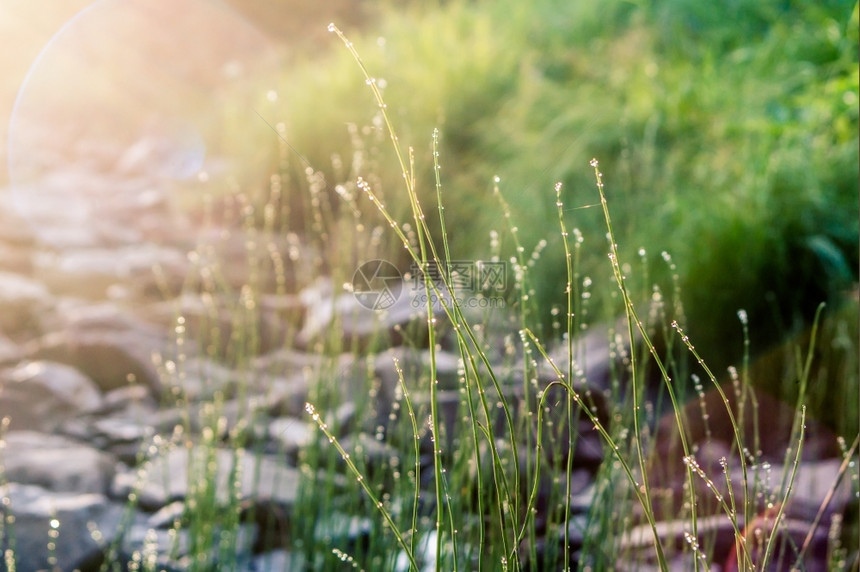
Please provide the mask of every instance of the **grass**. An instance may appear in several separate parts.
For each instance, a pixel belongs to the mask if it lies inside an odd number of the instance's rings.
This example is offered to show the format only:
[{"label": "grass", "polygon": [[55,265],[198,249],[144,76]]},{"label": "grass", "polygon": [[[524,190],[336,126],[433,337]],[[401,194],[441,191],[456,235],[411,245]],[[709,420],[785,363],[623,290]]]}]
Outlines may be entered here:
[{"label": "grass", "polygon": [[[856,281],[856,138],[856,24],[852,2],[800,3],[787,8],[775,2],[736,4],[738,13],[711,18],[688,2],[659,2],[649,9],[629,2],[577,3],[563,8],[552,2],[496,2],[450,2],[441,7],[412,6],[380,20],[378,33],[353,40],[379,79],[404,141],[415,141],[417,180],[432,179],[429,133],[440,128],[440,150],[446,158],[447,195],[469,197],[446,204],[454,258],[478,258],[497,217],[491,183],[497,175],[518,218],[519,244],[528,251],[546,239],[545,256],[560,259],[563,245],[545,223],[556,218],[551,198],[553,185],[561,180],[566,207],[587,241],[603,240],[604,224],[581,166],[582,157],[597,156],[613,178],[614,222],[624,257],[632,261],[644,246],[654,281],[667,288],[669,279],[659,255],[669,251],[680,270],[685,305],[692,311],[691,332],[720,368],[738,359],[741,349],[723,343],[736,334],[735,311],[746,308],[754,327],[751,343],[755,354],[776,343],[796,322],[810,321],[820,300]],[[271,113],[284,119],[288,139],[318,169],[337,180],[329,166],[331,154],[349,158],[352,142],[342,127],[346,122],[379,126],[366,110],[375,108],[347,54],[341,50],[308,71],[294,70],[275,87],[281,97]],[[398,192],[401,175],[394,162],[381,160],[381,142],[371,136],[365,151],[378,181],[374,188],[397,218],[410,218],[408,199]],[[564,267],[545,264],[534,269],[535,302],[546,328],[550,309],[564,306]],[[587,253],[581,261],[581,273],[594,279],[608,275],[600,255]],[[434,205],[436,191],[428,183],[417,190],[424,204]],[[503,258],[516,253],[512,238],[501,234]],[[743,292],[773,291],[773,303]],[[742,244],[748,263],[739,266],[733,255]],[[806,270],[801,284],[792,273],[798,262]],[[427,223],[437,241],[441,230],[436,220]],[[746,31],[730,22],[742,16]]]},{"label": "grass", "polygon": [[[657,565],[666,570],[669,561],[658,528],[648,476],[646,446],[648,439],[637,411],[645,406],[641,385],[645,380],[637,371],[638,360],[633,354],[629,360],[630,394],[626,397],[633,411],[622,414],[622,427],[608,426],[587,407],[581,407],[583,397],[566,379],[573,379],[571,372],[576,366],[571,349],[579,333],[572,329],[574,313],[569,310],[566,337],[570,340],[568,364],[571,369],[565,374],[553,365],[557,379],[539,393],[540,401],[534,412],[538,419],[533,452],[530,448],[528,424],[517,426],[514,402],[509,402],[488,359],[458,307],[454,305],[444,309],[452,324],[465,372],[477,370],[476,363],[482,363],[487,369],[485,373],[461,378],[462,390],[468,397],[462,405],[467,411],[463,430],[466,434],[456,446],[459,455],[465,454],[465,443],[474,443],[474,467],[482,467],[481,442],[486,444],[492,478],[486,491],[480,472],[477,481],[477,499],[488,499],[488,506],[478,505],[478,514],[489,515],[477,533],[478,543],[476,555],[459,544],[456,523],[469,519],[446,493],[457,480],[456,471],[447,471],[445,465],[458,466],[455,457],[443,459],[442,450],[433,445],[433,482],[435,486],[435,526],[431,533],[437,544],[434,552],[436,569],[454,569],[487,566],[505,569],[522,569],[530,556],[533,567],[537,561],[537,538],[534,534],[534,511],[541,476],[542,416],[545,410],[545,398],[555,384],[565,389],[569,419],[573,410],[588,417],[604,440],[614,468],[605,478],[618,485],[619,474],[626,478],[629,491],[626,506],[634,499],[641,507],[645,521],[652,529]],[[692,454],[693,450],[684,440],[686,423],[667,368],[659,356],[644,323],[639,317],[627,287],[627,278],[620,262],[600,173],[596,161],[592,161],[609,236],[611,266],[627,318],[628,339],[635,339],[637,329],[648,354],[659,369],[676,417],[687,469],[687,489],[691,495],[686,516],[689,520],[688,549],[694,565],[707,567],[709,555],[698,544],[695,488],[700,478],[709,489],[716,490],[715,482],[699,465]],[[738,459],[741,476],[742,498],[735,499],[730,484],[728,501],[718,492],[711,493],[733,525],[738,540],[735,557],[743,569],[766,566],[768,559],[775,558],[775,538],[779,535],[775,527],[769,534],[764,549],[753,556],[753,546],[742,540],[743,523],[751,521],[756,511],[754,498],[763,483],[748,476],[747,467],[761,463],[747,443],[730,407],[726,406],[735,437],[734,450],[745,452]],[[365,74],[393,143],[410,199],[419,248],[401,231],[401,227],[369,186],[363,188],[389,223],[416,264],[422,267],[439,259],[423,209],[414,187],[415,179],[413,164],[405,159],[407,153],[401,149],[380,91],[352,44],[341,34],[342,39]],[[416,511],[405,513],[412,518],[399,527],[396,523],[397,514],[380,501],[363,473],[349,458],[348,454],[311,404],[307,408],[347,464],[350,472],[371,500],[373,505],[391,529],[398,545],[407,555],[410,565],[417,568],[421,556],[415,554],[415,544],[404,531],[415,533],[418,524]],[[787,452],[787,470],[781,490],[774,499],[776,506],[784,507],[800,463],[806,414],[803,402],[805,390],[801,389],[796,420],[796,445]],[[479,407],[472,398],[473,394],[482,395],[490,385],[498,393],[499,413],[507,429],[497,441],[489,428],[494,421],[486,402],[479,398]],[[671,323],[684,345],[724,399],[728,403],[716,378],[708,368],[676,320]],[[623,538],[625,532],[617,528],[612,516],[604,514],[593,530],[602,540]],[[526,481],[531,492],[525,499],[518,495],[521,472],[518,437],[524,436],[526,455]],[[432,442],[437,443],[439,432],[435,388],[437,384],[430,382],[430,432]],[[523,329],[524,352],[529,353],[529,344],[546,360],[551,360],[537,337],[527,329]],[[562,240],[567,260],[571,261],[559,184],[557,188]],[[429,368],[429,380],[435,379],[434,355],[436,326],[434,320],[428,322],[431,358]],[[425,282],[428,295],[453,288],[443,277],[441,283]],[[605,551],[605,544],[597,552],[596,567],[617,565]],[[442,250],[449,256],[444,213],[440,206],[440,224],[442,232]],[[617,432],[614,436],[610,431],[619,431],[632,436],[630,448],[621,448]],[[569,297],[568,310],[572,309],[572,290],[573,265],[567,264]],[[801,378],[801,388],[807,385],[811,351]],[[560,523],[562,529],[568,530],[570,515],[566,509]],[[413,414],[411,430],[415,439],[420,438]],[[569,458],[563,480],[569,484],[571,467]],[[725,479],[730,480],[731,469],[724,458]],[[522,293],[528,290],[524,279],[517,285]],[[447,517],[451,524],[448,536],[443,524]],[[422,495],[417,491],[412,503],[419,504]],[[542,563],[551,566],[561,564],[557,559]],[[563,555],[568,553],[568,539],[565,535]],[[509,449],[498,448],[499,443],[510,443]],[[525,317],[527,303],[519,309]],[[412,404],[407,397],[407,408],[412,412]],[[433,156],[438,158],[438,150],[434,145]],[[810,346],[815,347],[814,332]],[[783,553],[778,558],[791,558]],[[557,551],[551,558],[559,558]]]},{"label": "grass", "polygon": [[[159,557],[179,554],[181,538],[188,539],[187,569],[243,566],[242,529],[263,507],[246,505],[240,493],[242,457],[263,458],[263,442],[253,432],[272,412],[251,407],[279,372],[254,367],[265,345],[261,303],[266,294],[285,295],[329,274],[333,284],[347,283],[358,262],[379,257],[419,266],[469,257],[508,261],[515,281],[507,295],[513,316],[499,328],[497,313],[474,313],[452,304],[398,333],[407,349],[425,352],[426,361],[416,366],[405,357],[380,367],[371,357],[391,341],[381,328],[370,341],[345,339],[337,322],[312,344],[307,420],[319,426],[321,439],[299,450],[300,492],[282,531],[274,515],[261,515],[269,547],[286,543],[294,569],[484,570],[587,569],[684,565],[701,571],[717,565],[713,517],[730,525],[736,543],[731,553],[744,571],[789,563],[776,525],[803,457],[806,422],[842,403],[858,403],[856,300],[826,315],[808,311],[809,299],[837,301],[845,284],[855,282],[856,213],[856,111],[845,94],[856,93],[856,32],[841,2],[787,9],[775,3],[734,3],[745,16],[743,30],[733,30],[693,2],[666,2],[647,8],[628,3],[586,4],[452,2],[430,9],[417,4],[387,17],[384,49],[370,39],[345,41],[346,53],[307,73],[297,91],[277,90],[295,108],[321,111],[290,115],[265,192],[237,196],[248,276],[237,286],[227,278],[230,263],[204,243],[196,250],[197,272],[184,288],[205,300],[199,316],[178,307],[167,379],[176,389],[168,404],[184,406],[184,420],[153,442],[155,448],[189,447],[189,496],[169,529],[173,542],[167,549],[152,542],[134,557],[140,570],[157,570]],[[753,385],[768,386],[797,405],[783,472],[772,474],[759,451],[759,435],[744,430],[741,408],[756,409]],[[216,390],[200,412],[183,397],[188,343],[237,372],[237,422],[228,423],[227,395]],[[718,471],[699,462],[697,452],[713,442],[707,415],[701,413],[705,438],[694,441],[688,399],[704,401],[709,388],[737,393],[738,409],[725,408],[732,441]],[[599,435],[605,460],[588,475],[595,496],[583,513],[573,513],[570,501],[580,469],[572,455],[585,425]],[[614,360],[606,388],[591,389],[582,346],[604,317],[625,317],[605,335]],[[680,440],[680,498],[667,497],[660,477],[657,420],[665,410]],[[832,570],[857,566],[851,514],[829,538]],[[849,416],[831,421],[845,442],[841,475],[856,489],[856,419]],[[308,266],[300,254],[282,250],[277,237],[301,233],[326,260]],[[233,456],[225,498],[218,497],[213,459],[224,448]],[[743,533],[765,502],[776,508],[761,538]],[[449,276],[434,282],[426,271],[421,286],[428,300],[454,291]],[[744,305],[741,291],[770,289],[773,305]],[[452,352],[459,360],[454,381],[442,382],[439,359]],[[373,108],[368,127],[343,128],[356,109]],[[286,319],[277,346],[295,343],[295,324]],[[760,346],[786,335],[794,341],[769,355]],[[757,339],[770,311],[782,330]],[[715,342],[740,349],[716,353],[718,366],[708,367]],[[738,367],[723,386],[726,353]],[[115,546],[104,569],[121,568]],[[686,533],[681,546],[672,541],[671,527]],[[763,500],[770,478],[782,483]],[[796,61],[778,56],[786,50],[803,55]],[[762,286],[761,276],[770,273],[780,280]],[[396,383],[385,385],[382,371],[393,372]],[[678,231],[667,237],[656,229],[669,225]],[[455,48],[470,55],[451,61]],[[295,157],[295,148],[319,171]]]}]

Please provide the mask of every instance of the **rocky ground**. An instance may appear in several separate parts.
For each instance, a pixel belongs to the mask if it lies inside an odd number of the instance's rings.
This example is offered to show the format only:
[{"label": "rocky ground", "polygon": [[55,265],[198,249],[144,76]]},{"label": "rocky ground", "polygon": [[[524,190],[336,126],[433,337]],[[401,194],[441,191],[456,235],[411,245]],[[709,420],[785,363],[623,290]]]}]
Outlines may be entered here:
[{"label": "rocky ground", "polygon": [[[345,340],[366,338],[376,327],[395,333],[416,317],[406,295],[384,314],[365,309],[349,294],[337,295],[323,279],[294,294],[260,296],[256,329],[260,343],[241,369],[208,355],[228,356],[236,311],[223,306],[224,315],[211,316],[212,304],[189,277],[199,275],[203,253],[222,258],[222,278],[238,300],[249,275],[247,236],[232,227],[197,227],[170,207],[158,191],[139,184],[138,192],[118,193],[118,199],[84,221],[63,217],[63,202],[42,205],[56,216],[41,218],[38,230],[21,217],[10,192],[0,194],[0,414],[4,419],[2,458],[4,511],[6,515],[5,548],[14,540],[18,571],[47,569],[54,558],[60,570],[95,570],[106,559],[128,559],[136,551],[156,545],[165,569],[184,570],[183,550],[188,539],[179,538],[178,552],[168,559],[173,538],[168,534],[194,481],[189,475],[214,397],[220,399],[223,437],[256,415],[247,429],[262,455],[238,456],[243,467],[237,494],[257,514],[280,515],[264,527],[260,518],[243,523],[241,561],[247,570],[284,568],[289,556],[283,541],[271,542],[270,523],[289,519],[299,484],[298,451],[319,437],[303,409],[320,358],[311,348],[337,317]],[[840,467],[831,436],[811,423],[812,445],[807,447],[786,515],[787,537],[800,546]],[[397,336],[392,334],[393,346],[368,356],[342,355],[340,372],[353,371],[356,359],[367,360],[380,384],[377,412],[387,417],[397,382],[390,360],[395,355],[420,370],[427,353],[398,346]],[[575,454],[573,512],[584,515],[591,503],[593,474],[603,457],[602,444],[586,422]],[[588,362],[587,383],[599,402],[611,364],[606,330],[595,329],[582,346]],[[823,565],[831,520],[852,502],[849,479],[843,479],[812,537],[807,569]],[[441,398],[448,420],[457,416],[457,357],[444,349],[439,356]],[[734,535],[724,516],[702,520],[699,537],[711,539],[723,554],[730,554]],[[710,474],[721,475],[718,458],[730,453],[724,436],[717,436],[697,453],[697,463]],[[217,502],[224,502],[234,451],[215,448],[213,472]],[[356,419],[345,424],[341,439],[359,441],[373,433],[377,420]],[[630,554],[650,552],[649,529],[635,529],[627,541]],[[666,514],[659,533],[683,544],[683,526]],[[223,348],[208,352],[196,342],[211,336],[213,325],[222,335]],[[343,377],[344,396],[366,390],[361,379]],[[670,494],[681,490],[669,470],[662,484]],[[761,472],[761,483],[783,473],[779,466]],[[262,251],[282,237],[257,238]],[[550,370],[542,367],[540,384],[553,379]],[[280,247],[298,249],[294,237]],[[490,358],[504,360],[503,347]],[[772,415],[780,404],[764,404]]]}]

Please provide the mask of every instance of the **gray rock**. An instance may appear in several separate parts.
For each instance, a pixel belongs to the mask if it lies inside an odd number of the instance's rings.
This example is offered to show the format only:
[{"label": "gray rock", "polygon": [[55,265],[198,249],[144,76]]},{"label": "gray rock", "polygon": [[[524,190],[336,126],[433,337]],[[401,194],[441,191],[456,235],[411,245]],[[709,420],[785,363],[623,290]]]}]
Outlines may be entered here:
[{"label": "gray rock", "polygon": [[[15,558],[16,564],[15,569],[21,572],[35,572],[40,570],[53,569],[68,572],[101,560],[102,547],[114,540],[124,509],[123,504],[111,503],[104,495],[49,491],[37,486],[9,483],[1,488],[7,511],[14,517],[14,531],[16,542]],[[53,554],[57,561],[52,564],[48,544],[52,534],[56,534],[55,548]]]},{"label": "gray rock", "polygon": [[30,358],[61,362],[75,367],[91,378],[102,391],[108,391],[136,383],[146,386],[156,395],[161,394],[161,381],[152,356],[161,354],[171,345],[165,332],[128,314],[109,304],[65,308],[61,317],[61,329],[46,335],[28,346]]},{"label": "gray rock", "polygon": [[246,572],[278,571],[285,570],[302,570],[306,569],[306,560],[302,554],[297,552],[289,552],[285,550],[273,550],[255,557],[250,566],[246,568]]},{"label": "gray rock", "polygon": [[[189,521],[184,514],[185,507],[183,503],[177,502],[165,507],[166,511],[147,516],[138,512],[119,544],[119,550],[110,563],[130,563],[144,555],[148,556],[155,564],[157,571],[176,572],[201,569],[208,570],[234,570],[236,565],[240,568],[252,558],[252,546],[258,531],[254,524],[241,523],[235,528],[225,528],[216,523],[213,530],[214,542],[209,544],[213,539],[205,538],[201,546],[200,538],[195,543]],[[230,543],[226,553],[220,554],[221,542]],[[229,561],[218,560],[225,555]]]},{"label": "gray rock", "polygon": [[24,351],[20,346],[10,339],[0,333],[0,367],[9,367],[21,361],[24,356]]},{"label": "gray rock", "polygon": [[0,238],[0,270],[23,275],[32,275],[34,270],[33,258],[31,247],[9,242]]},{"label": "gray rock", "polygon": [[51,432],[68,420],[100,406],[102,398],[100,393],[92,381],[74,368],[62,364],[47,362],[29,362],[14,369],[0,371],[0,416],[10,417],[10,428],[17,430],[29,429]]},{"label": "gray rock", "polygon": [[[186,336],[205,347],[210,347],[227,362],[237,362],[237,353],[241,353],[243,358],[273,352],[287,345],[288,335],[295,330],[300,309],[283,308],[291,303],[287,300],[280,300],[270,296],[261,296],[256,307],[250,311],[240,306],[239,297],[235,294],[202,297],[194,293],[186,292],[174,299],[155,303],[146,308],[145,314],[148,319],[166,328],[173,329],[179,316],[183,319]],[[239,341],[247,342],[248,348],[240,346]],[[252,339],[255,347],[250,347]]]},{"label": "gray rock", "polygon": [[14,381],[21,383],[39,384],[49,389],[60,398],[80,412],[94,411],[103,405],[103,396],[93,381],[78,370],[70,366],[60,363],[38,361],[23,364],[11,371],[11,375]]},{"label": "gray rock", "polygon": [[138,296],[158,293],[159,289],[155,272],[172,287],[177,288],[182,284],[188,267],[187,257],[179,250],[148,244],[137,244],[114,249],[100,248],[80,249],[38,253],[34,260],[36,278],[42,282],[54,293],[92,299],[103,299],[111,286],[121,284],[133,290]]},{"label": "gray rock", "polygon": [[183,361],[178,367],[181,371],[174,370],[164,376],[162,381],[166,397],[187,402],[210,400],[216,395],[221,399],[234,397],[238,388],[239,374],[209,359],[200,357],[192,357]]},{"label": "gray rock", "polygon": [[169,433],[174,426],[182,422],[182,416],[170,417],[170,411],[159,411],[158,406],[151,396],[149,390],[141,386],[135,385],[117,389],[106,394],[102,407],[88,415],[71,419],[62,424],[59,429],[62,433],[80,441],[88,443],[100,450],[110,453],[125,463],[135,464],[144,446],[155,433],[159,429]]},{"label": "gray rock", "polygon": [[309,353],[286,347],[255,357],[252,361],[252,369],[259,377],[274,376],[287,376],[297,373],[311,372],[320,368],[325,360],[317,353]]},{"label": "gray rock", "polygon": [[263,394],[268,406],[270,414],[277,417],[285,416],[298,417],[306,416],[305,407],[315,374],[311,371],[295,374],[288,377],[277,377],[266,380],[266,388]]},{"label": "gray rock", "polygon": [[17,214],[13,194],[7,189],[0,189],[0,241],[7,244],[27,248],[32,248],[35,243],[36,238],[27,220]]},{"label": "gray rock", "polygon": [[50,295],[45,287],[41,283],[17,274],[6,272],[0,272],[0,330],[10,335],[17,335],[41,333],[42,316],[51,309],[53,303]]},{"label": "gray rock", "polygon": [[297,461],[299,451],[315,442],[318,430],[314,424],[303,419],[288,417],[280,417],[270,421],[268,427],[268,436],[276,445],[276,449],[284,454],[294,462]]},{"label": "gray rock", "polygon": [[[400,383],[395,366],[395,359],[402,372],[407,388],[426,387],[429,382],[429,378],[431,354],[430,350],[417,350],[413,348],[397,347],[379,353],[375,358],[374,373],[383,383],[386,392],[393,394]],[[459,355],[443,350],[437,350],[435,354],[437,387],[442,390],[456,389],[459,385],[459,377],[460,359]]]},{"label": "gray rock", "polygon": [[[423,319],[426,309],[420,304],[415,304],[413,298],[404,291],[408,289],[409,284],[402,284],[391,289],[402,291],[391,304],[383,304],[381,309],[374,309],[365,305],[354,295],[350,293],[343,294],[335,292],[330,280],[321,279],[298,295],[305,308],[305,321],[302,329],[296,337],[296,343],[301,347],[310,347],[336,324],[346,341],[364,340],[383,332],[397,334],[396,330],[415,320]],[[436,314],[440,317],[444,315],[440,309],[436,307]]]},{"label": "gray rock", "polygon": [[177,447],[156,454],[135,470],[117,474],[111,492],[115,497],[126,498],[136,490],[141,507],[161,508],[173,500],[187,498],[201,478],[215,484],[217,502],[228,505],[230,489],[228,485],[232,467],[237,463],[241,474],[238,495],[243,499],[270,500],[279,504],[291,507],[297,498],[299,473],[297,469],[286,466],[282,460],[269,456],[258,457],[244,450],[212,449],[199,446],[193,448]]},{"label": "gray rock", "polygon": [[5,446],[2,457],[6,480],[10,482],[37,485],[49,491],[105,494],[114,475],[116,462],[114,458],[87,445],[59,436],[27,431],[11,431],[4,437]]},{"label": "gray rock", "polygon": [[104,394],[103,405],[101,409],[95,413],[101,416],[114,415],[120,415],[131,418],[147,418],[157,410],[158,404],[147,387],[140,385],[128,385],[110,391]]}]

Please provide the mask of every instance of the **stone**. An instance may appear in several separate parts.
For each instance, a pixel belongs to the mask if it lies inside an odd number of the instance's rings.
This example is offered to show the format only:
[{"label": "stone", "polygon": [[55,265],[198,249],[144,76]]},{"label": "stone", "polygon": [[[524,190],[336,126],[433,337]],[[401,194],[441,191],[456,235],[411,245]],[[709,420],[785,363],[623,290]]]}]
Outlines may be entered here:
[{"label": "stone", "polygon": [[[299,472],[296,468],[287,467],[281,459],[263,455],[258,458],[252,453],[242,450],[237,451],[220,448],[209,448],[201,445],[193,447],[174,447],[166,451],[160,451],[134,470],[118,473],[113,483],[112,494],[115,498],[127,498],[132,492],[136,492],[141,507],[156,510],[174,500],[189,497],[191,484],[204,478],[214,483],[216,490],[216,502],[228,505],[228,481],[234,463],[239,463],[241,479],[237,493],[243,499],[268,500],[289,507],[294,505],[298,494]],[[209,454],[213,465],[206,468]],[[145,479],[140,482],[141,474]]]},{"label": "stone", "polygon": [[36,238],[26,219],[17,214],[13,194],[7,189],[0,189],[0,241],[7,244],[30,249],[35,245]]},{"label": "stone", "polygon": [[78,370],[65,364],[41,361],[24,363],[12,370],[11,375],[14,380],[20,383],[37,383],[48,388],[60,398],[77,410],[83,413],[96,410],[103,405],[103,396],[93,381]]},{"label": "stone", "polygon": [[16,336],[30,336],[41,333],[42,329],[43,316],[52,309],[52,298],[47,289],[39,282],[20,275],[7,272],[0,272],[0,332]]},{"label": "stone", "polygon": [[51,435],[30,431],[10,431],[5,435],[2,459],[6,481],[15,483],[37,485],[49,491],[103,494],[107,493],[114,474],[116,461],[113,457],[90,446],[61,436]]},{"label": "stone", "polygon": [[[700,399],[694,399],[683,407],[688,446],[696,461],[718,486],[723,487],[724,477],[720,459],[725,456],[736,486],[741,477],[734,474],[740,463],[735,442],[735,434],[726,407],[719,392],[713,388]],[[788,449],[796,449],[797,441],[790,435],[796,409],[762,391],[750,389],[755,401],[746,402],[743,415],[739,414],[737,398],[731,384],[725,384],[721,387],[741,431],[743,446],[751,448],[757,435],[759,451],[755,458],[758,467],[769,467],[768,471],[785,470],[782,466]],[[669,413],[659,420],[655,432],[654,453],[648,464],[652,486],[675,498],[675,507],[682,501],[681,487],[686,478],[683,452],[674,415]],[[807,418],[801,463],[801,468],[815,467],[815,463],[838,458],[840,454],[837,437],[820,421]],[[703,500],[712,512],[717,509],[712,495],[702,485]],[[772,473],[776,482],[780,482],[782,473]],[[665,504],[665,509],[672,513],[671,504]]]},{"label": "stone", "polygon": [[256,556],[250,566],[246,568],[246,572],[255,572],[267,570],[302,570],[306,569],[306,559],[300,552],[291,552],[279,549],[267,552]]},{"label": "stone", "polygon": [[[337,329],[347,343],[354,341],[366,341],[382,332],[392,335],[396,344],[399,330],[411,322],[422,319],[426,311],[420,304],[416,306],[412,297],[403,292],[383,309],[374,309],[364,305],[352,293],[340,294],[335,292],[330,280],[321,279],[298,295],[305,308],[305,319],[304,324],[295,341],[299,347],[311,347],[314,342],[319,340],[336,323]],[[408,285],[402,284],[391,289],[403,291]],[[440,306],[434,313],[440,317],[444,315]]]},{"label": "stone", "polygon": [[30,247],[12,243],[4,240],[0,237],[0,271],[8,272],[21,275],[32,276],[34,269],[32,251]]},{"label": "stone", "polygon": [[93,380],[101,390],[105,392],[135,383],[147,386],[156,396],[161,394],[161,379],[153,359],[171,346],[166,332],[121,311],[111,304],[73,306],[62,309],[60,329],[45,335],[27,346],[30,359],[48,360],[67,364],[77,368]]},{"label": "stone", "polygon": [[264,398],[268,404],[269,413],[275,417],[289,416],[294,417],[300,417],[305,415],[305,405],[308,400],[309,391],[312,383],[313,372],[293,374],[287,377],[276,377],[267,379],[265,383]]},{"label": "stone", "polygon": [[288,417],[279,417],[270,421],[268,425],[268,438],[276,444],[276,450],[283,453],[294,463],[298,460],[298,455],[300,450],[314,443],[317,437],[317,426],[303,419]]},{"label": "stone", "polygon": [[[102,548],[114,540],[125,508],[123,504],[113,503],[101,494],[83,494],[74,492],[53,492],[34,485],[8,483],[0,488],[4,502],[4,511],[14,516],[15,552],[15,569],[21,572],[33,572],[50,569],[70,572],[77,569],[92,570],[93,563],[101,560]],[[48,548],[48,542],[52,534],[56,534],[55,548],[52,555]],[[53,564],[50,559],[53,555],[57,559]]]},{"label": "stone", "polygon": [[[841,518],[856,500],[852,493],[849,474],[840,475],[842,461],[832,459],[818,462],[801,462],[797,467],[790,498],[786,501],[780,487],[793,468],[766,462],[748,467],[748,497],[753,505],[754,519],[750,525],[744,526],[743,515],[739,515],[739,524],[745,534],[754,529],[761,529],[766,534],[773,530],[777,510],[782,510],[783,514],[776,541],[790,562],[783,562],[782,566],[772,563],[766,570],[779,570],[792,565],[808,535],[810,539],[809,549],[804,553],[803,570],[827,570],[828,546],[828,531],[836,518]],[[699,542],[711,542],[713,562],[725,562],[724,570],[738,570],[734,547],[738,537],[723,510],[714,502],[714,491],[705,485],[702,477],[695,475]],[[675,515],[667,513],[664,520],[658,523],[658,532],[665,546],[685,547],[686,543],[682,534],[689,524],[685,521],[670,521]],[[628,547],[636,546],[645,555],[652,547],[650,525],[641,525],[631,529],[622,543]],[[740,468],[730,458],[729,467],[735,502],[743,502],[744,496]],[[706,473],[722,496],[728,498],[725,476],[720,469],[718,474]],[[748,548],[756,562],[760,562],[762,555],[761,548],[751,544]],[[668,496],[676,507],[682,502],[681,493]],[[812,525],[820,511],[821,519],[814,531]],[[657,509],[660,504],[659,500],[653,504]]]},{"label": "stone", "polygon": [[66,421],[99,407],[103,398],[94,383],[82,373],[70,366],[48,362],[29,362],[13,369],[0,371],[0,417],[8,417],[10,421],[10,428],[14,430],[32,429],[51,433]]},{"label": "stone", "polygon": [[141,386],[133,385],[114,390],[105,395],[102,407],[88,415],[68,420],[60,426],[59,431],[68,436],[91,445],[115,456],[120,460],[131,465],[135,464],[145,445],[158,429],[169,433],[176,424],[181,424],[181,415],[171,419],[168,411],[161,411],[147,389]]},{"label": "stone", "polygon": [[16,343],[1,333],[0,334],[0,368],[13,366],[22,360],[24,356],[24,350]]},{"label": "stone", "polygon": [[[549,357],[562,374],[567,375],[571,360],[576,381],[584,381],[593,391],[603,390],[611,387],[612,367],[622,367],[614,363],[611,339],[615,331],[608,325],[593,325],[574,338],[572,360],[566,343],[556,343],[547,349]],[[544,384],[559,378],[553,369],[539,354],[535,354],[539,381]],[[626,332],[626,326],[620,323],[615,324],[616,328],[624,327]]]},{"label": "stone", "polygon": [[115,248],[91,248],[37,253],[34,261],[34,276],[55,294],[74,296],[89,299],[104,299],[113,285],[121,284],[138,298],[148,296],[159,296],[162,282],[172,290],[177,290],[181,287],[188,269],[188,263],[186,255],[177,249],[151,244],[135,244],[130,246]]},{"label": "stone", "polygon": [[191,357],[182,361],[180,365],[172,365],[170,375],[165,375],[162,383],[166,395],[173,399],[180,399],[184,402],[190,402],[209,400],[218,395],[220,399],[235,397],[239,381],[239,374],[218,363],[204,357]]},{"label": "stone", "polygon": [[276,351],[288,344],[288,337],[300,320],[296,315],[301,310],[291,307],[287,298],[277,299],[272,296],[261,296],[256,305],[250,310],[240,305],[239,294],[201,295],[186,291],[173,299],[151,304],[143,312],[146,318],[166,328],[173,329],[177,326],[177,320],[181,317],[186,337],[194,340],[211,355],[218,355],[224,362],[235,363],[240,358],[245,359]]},{"label": "stone", "polygon": [[[376,355],[374,359],[374,373],[383,383],[386,393],[393,394],[398,388],[400,381],[395,366],[395,360],[403,375],[404,381],[408,389],[426,387],[429,381],[431,354],[430,350],[419,350],[412,348],[398,347],[389,349]],[[458,389],[459,385],[460,356],[449,351],[440,349],[435,352],[437,385],[440,390]]]},{"label": "stone", "polygon": [[102,416],[115,414],[133,418],[145,418],[153,414],[158,409],[158,403],[153,397],[150,391],[144,386],[135,384],[121,387],[105,393],[102,408],[93,413]]}]

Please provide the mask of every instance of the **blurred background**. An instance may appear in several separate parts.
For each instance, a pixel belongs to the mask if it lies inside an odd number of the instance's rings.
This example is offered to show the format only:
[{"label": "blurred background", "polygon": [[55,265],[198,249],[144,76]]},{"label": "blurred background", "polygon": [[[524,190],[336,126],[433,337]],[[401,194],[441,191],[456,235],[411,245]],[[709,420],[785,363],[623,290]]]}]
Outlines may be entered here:
[{"label": "blurred background", "polygon": [[[439,128],[443,195],[453,258],[467,260],[517,254],[493,188],[496,176],[526,257],[540,250],[529,276],[536,327],[552,332],[552,310],[565,304],[565,278],[554,185],[561,181],[565,223],[583,235],[579,279],[589,284],[592,319],[608,319],[620,313],[606,257],[605,227],[589,159],[599,159],[621,255],[640,304],[654,298],[654,283],[667,298],[667,319],[679,319],[716,372],[741,358],[743,339],[737,311],[747,311],[754,356],[805,334],[821,301],[841,320],[823,352],[856,354],[858,255],[858,9],[855,1],[736,0],[714,4],[693,0],[620,1],[492,0],[417,2],[258,0],[147,2],[127,0],[29,2],[9,0],[0,7],[0,149],[6,159],[0,167],[0,185],[36,233],[60,217],[85,225],[108,197],[156,191],[168,195],[177,209],[195,211],[198,199],[240,192],[262,204],[270,199],[275,175],[283,229],[322,243],[321,252],[344,250],[335,229],[345,220],[373,226],[381,221],[373,205],[356,195],[355,179],[366,178],[399,221],[407,221],[408,202],[381,117],[358,67],[327,25],[332,21],[347,33],[381,87],[402,145],[414,147],[417,186],[427,212],[435,212],[431,133]],[[371,253],[352,251],[317,267],[346,274]],[[409,265],[392,234],[372,255]],[[852,365],[843,358],[827,375],[845,381]],[[42,233],[47,242],[70,235]]]}]

